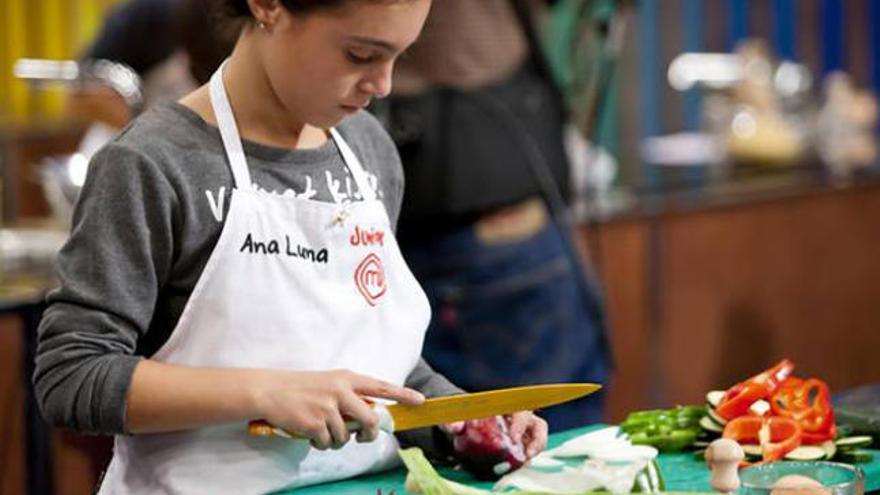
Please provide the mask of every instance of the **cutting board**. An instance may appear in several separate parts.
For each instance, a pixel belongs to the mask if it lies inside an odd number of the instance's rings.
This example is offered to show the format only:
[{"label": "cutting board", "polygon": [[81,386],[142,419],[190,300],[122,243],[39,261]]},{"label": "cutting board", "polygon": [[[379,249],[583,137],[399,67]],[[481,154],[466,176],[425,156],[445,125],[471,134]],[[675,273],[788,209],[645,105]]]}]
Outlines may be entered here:
[{"label": "cutting board", "polygon": [[[375,495],[379,489],[383,495],[389,495],[392,491],[397,495],[404,495],[408,492],[404,488],[405,470],[399,469],[394,471],[323,485],[319,485],[282,493],[294,495],[348,495],[353,493]],[[710,473],[705,463],[697,459],[692,452],[680,454],[663,454],[659,456],[658,461],[668,491],[691,491],[706,492],[711,491],[710,480]],[[880,490],[880,450],[870,450],[874,455],[873,462],[858,464],[866,473],[866,492]],[[492,483],[478,482],[464,472],[441,467],[438,471],[444,478],[479,488],[488,489],[492,488]],[[549,440],[549,448],[555,447],[569,439],[595,429],[601,428],[606,425],[596,425],[553,434]]]}]

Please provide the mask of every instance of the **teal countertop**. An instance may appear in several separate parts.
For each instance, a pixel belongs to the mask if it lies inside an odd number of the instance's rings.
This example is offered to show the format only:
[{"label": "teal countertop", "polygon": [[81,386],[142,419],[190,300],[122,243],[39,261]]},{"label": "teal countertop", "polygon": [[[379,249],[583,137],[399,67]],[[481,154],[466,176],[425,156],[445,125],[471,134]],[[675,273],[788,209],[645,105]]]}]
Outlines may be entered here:
[{"label": "teal countertop", "polygon": [[[396,470],[334,483],[313,486],[291,491],[285,493],[292,495],[347,495],[362,494],[377,495],[379,490],[385,495],[393,492],[397,495],[407,495],[404,485],[406,471],[402,468]],[[659,456],[658,461],[668,491],[711,492],[710,473],[705,463],[695,457],[693,453],[663,454]],[[880,490],[880,450],[871,450],[875,457],[872,462],[858,465],[866,472],[866,491],[870,492]],[[466,473],[448,468],[439,468],[438,472],[445,478],[479,488],[490,489],[493,483],[477,482]],[[550,435],[549,448],[552,448],[571,438],[584,433],[596,427],[586,427]]]}]

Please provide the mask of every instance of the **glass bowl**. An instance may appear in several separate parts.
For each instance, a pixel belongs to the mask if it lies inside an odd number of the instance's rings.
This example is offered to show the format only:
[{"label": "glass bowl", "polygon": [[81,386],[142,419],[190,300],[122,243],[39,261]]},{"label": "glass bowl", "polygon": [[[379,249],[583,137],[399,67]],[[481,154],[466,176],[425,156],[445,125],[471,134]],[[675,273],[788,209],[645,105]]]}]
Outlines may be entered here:
[{"label": "glass bowl", "polygon": [[[786,461],[754,466],[742,470],[739,474],[742,485],[738,493],[744,495],[865,495],[865,473],[861,468],[841,463],[825,462],[804,462]],[[811,486],[805,483],[792,482],[784,487],[773,488],[775,483],[781,478],[792,475],[803,476],[822,483],[823,487]]]}]

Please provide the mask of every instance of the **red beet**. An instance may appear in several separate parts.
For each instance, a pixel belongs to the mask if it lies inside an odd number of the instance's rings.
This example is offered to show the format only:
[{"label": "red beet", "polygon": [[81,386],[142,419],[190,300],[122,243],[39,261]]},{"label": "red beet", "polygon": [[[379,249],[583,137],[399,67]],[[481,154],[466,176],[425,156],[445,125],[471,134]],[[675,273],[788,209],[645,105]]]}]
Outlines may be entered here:
[{"label": "red beet", "polygon": [[456,454],[463,467],[474,474],[477,478],[487,480],[496,479],[507,473],[520,467],[526,462],[525,450],[522,443],[515,443],[510,435],[506,421],[501,417],[494,417],[478,420],[468,421],[463,431],[456,435],[453,441]]}]

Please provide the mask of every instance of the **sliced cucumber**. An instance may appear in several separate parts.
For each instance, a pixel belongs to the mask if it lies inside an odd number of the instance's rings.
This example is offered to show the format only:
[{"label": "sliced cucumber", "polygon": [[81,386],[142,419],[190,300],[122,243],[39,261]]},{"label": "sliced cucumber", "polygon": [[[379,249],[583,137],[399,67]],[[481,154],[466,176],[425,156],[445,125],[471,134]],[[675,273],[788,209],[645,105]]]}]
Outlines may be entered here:
[{"label": "sliced cucumber", "polygon": [[722,401],[727,392],[720,390],[714,390],[706,393],[706,401],[711,409],[717,408]]},{"label": "sliced cucumber", "polygon": [[870,436],[849,436],[851,437],[840,438],[834,442],[839,449],[852,449],[868,447],[873,443],[873,438]]},{"label": "sliced cucumber", "polygon": [[840,450],[834,460],[847,463],[866,463],[870,462],[874,459],[874,455],[870,451],[856,450],[845,450],[847,451]]},{"label": "sliced cucumber", "polygon": [[809,461],[823,460],[826,455],[826,450],[821,447],[813,446],[802,446],[786,454],[785,458],[790,460]]},{"label": "sliced cucumber", "polygon": [[707,416],[701,418],[699,422],[700,426],[705,430],[719,434],[723,432],[723,427],[719,425]]},{"label": "sliced cucumber", "polygon": [[855,429],[853,425],[847,424],[838,424],[838,430],[835,438],[840,439],[855,435]]},{"label": "sliced cucumber", "polygon": [[834,441],[829,440],[823,443],[819,446],[824,450],[826,454],[824,458],[828,460],[833,459],[837,451],[837,448]]},{"label": "sliced cucumber", "polygon": [[741,444],[742,449],[746,456],[751,457],[762,457],[763,453],[760,445],[750,444]]},{"label": "sliced cucumber", "polygon": [[728,421],[718,416],[714,409],[710,408],[707,408],[708,416],[713,422],[722,427],[726,425]]}]

